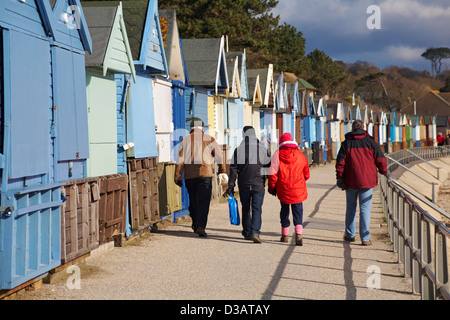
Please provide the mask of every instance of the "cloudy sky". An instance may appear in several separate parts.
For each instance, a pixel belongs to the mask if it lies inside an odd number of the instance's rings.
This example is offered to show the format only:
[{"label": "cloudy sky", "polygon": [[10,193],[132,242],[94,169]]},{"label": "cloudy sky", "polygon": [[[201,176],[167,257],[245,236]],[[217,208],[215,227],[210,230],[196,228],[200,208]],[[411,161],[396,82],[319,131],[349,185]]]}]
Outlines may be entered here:
[{"label": "cloudy sky", "polygon": [[[303,35],[306,40],[306,54],[317,48],[335,60],[341,60],[345,62],[355,62],[359,60],[371,62],[381,68],[391,65],[407,67],[417,70],[430,70],[430,62],[420,56],[426,49],[432,47],[450,47],[450,0],[279,0],[279,4],[273,13],[280,16],[281,24],[285,22],[296,27]],[[374,5],[379,8],[379,15],[371,10],[367,13],[369,7]],[[373,28],[378,21],[380,29]],[[450,58],[447,62],[450,69]],[[368,20],[371,28],[368,28]]]}]

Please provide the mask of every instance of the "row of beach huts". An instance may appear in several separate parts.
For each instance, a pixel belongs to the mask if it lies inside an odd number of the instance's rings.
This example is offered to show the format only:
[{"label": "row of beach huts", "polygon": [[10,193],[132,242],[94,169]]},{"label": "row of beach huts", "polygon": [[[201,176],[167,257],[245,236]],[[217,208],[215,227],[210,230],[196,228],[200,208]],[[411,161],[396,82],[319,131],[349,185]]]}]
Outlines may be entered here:
[{"label": "row of beach huts", "polygon": [[[122,236],[130,236],[168,217],[174,220],[188,214],[188,198],[186,188],[175,186],[173,179],[178,142],[188,133],[191,117],[199,117],[210,125],[205,130],[217,140],[227,158],[241,140],[242,127],[252,125],[260,138],[273,152],[277,147],[278,135],[290,132],[312,164],[335,160],[341,142],[355,119],[363,119],[367,129],[385,151],[434,144],[436,136],[435,118],[389,113],[362,105],[346,105],[316,97],[316,90],[311,84],[289,72],[275,72],[272,65],[256,70],[246,68],[246,51],[229,52],[226,36],[216,39],[180,39],[175,11],[159,10],[157,0],[121,1],[37,0],[1,0],[0,5],[0,207],[0,293],[25,286],[58,267],[83,256],[102,245],[115,241],[118,246]],[[221,197],[220,187],[215,182],[214,197]]]}]

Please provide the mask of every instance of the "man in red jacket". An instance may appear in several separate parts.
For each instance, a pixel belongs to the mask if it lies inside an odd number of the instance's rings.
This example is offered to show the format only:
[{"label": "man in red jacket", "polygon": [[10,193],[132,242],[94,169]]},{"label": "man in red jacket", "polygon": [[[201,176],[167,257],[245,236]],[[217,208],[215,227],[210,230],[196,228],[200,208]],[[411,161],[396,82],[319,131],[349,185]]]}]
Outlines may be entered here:
[{"label": "man in red jacket", "polygon": [[290,133],[284,133],[279,140],[279,149],[273,155],[269,171],[268,182],[268,192],[278,197],[281,203],[280,217],[282,230],[281,242],[288,242],[289,226],[290,226],[289,215],[289,209],[292,208],[292,213],[296,236],[296,245],[302,245],[303,217],[303,203],[307,198],[307,191],[306,182],[310,177],[308,162],[306,158],[300,150],[296,142],[292,141],[292,137]]},{"label": "man in red jacket", "polygon": [[355,120],[352,125],[352,132],[345,134],[345,140],[342,144],[336,160],[336,168],[337,186],[346,191],[346,214],[345,225],[346,227],[344,239],[349,242],[355,242],[356,215],[357,202],[359,198],[360,214],[360,222],[359,227],[361,240],[363,245],[371,245],[369,228],[370,224],[370,215],[373,189],[378,183],[378,178],[377,169],[383,175],[387,174],[387,168],[386,159],[379,146],[369,134],[363,128],[364,126],[361,120]]}]

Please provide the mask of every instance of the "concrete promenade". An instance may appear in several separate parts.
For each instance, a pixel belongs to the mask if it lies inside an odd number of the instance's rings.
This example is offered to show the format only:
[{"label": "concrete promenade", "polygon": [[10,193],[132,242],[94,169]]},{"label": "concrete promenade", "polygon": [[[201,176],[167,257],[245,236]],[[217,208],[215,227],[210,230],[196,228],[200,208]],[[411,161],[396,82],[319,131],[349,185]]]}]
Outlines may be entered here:
[{"label": "concrete promenade", "polygon": [[[387,236],[387,229],[384,225],[378,187],[374,193],[371,222],[372,246],[362,246],[358,234],[355,242],[350,244],[343,241],[345,209],[345,193],[335,186],[335,173],[333,164],[311,168],[311,178],[307,183],[309,196],[304,205],[304,243],[302,247],[296,246],[293,236],[288,243],[280,243],[279,201],[266,192],[263,210],[263,218],[261,234],[262,244],[257,244],[243,239],[240,226],[233,226],[229,223],[227,202],[212,204],[207,228],[208,238],[201,238],[192,232],[189,220],[163,227],[156,232],[142,238],[133,245],[129,244],[89,258],[79,264],[81,280],[79,289],[69,288],[66,270],[54,276],[50,284],[44,284],[41,289],[19,295],[20,299],[36,299],[59,300],[71,299],[142,300],[301,300],[419,300],[420,296],[411,294],[411,279],[403,277],[403,272]],[[291,235],[295,231],[291,225]]]}]

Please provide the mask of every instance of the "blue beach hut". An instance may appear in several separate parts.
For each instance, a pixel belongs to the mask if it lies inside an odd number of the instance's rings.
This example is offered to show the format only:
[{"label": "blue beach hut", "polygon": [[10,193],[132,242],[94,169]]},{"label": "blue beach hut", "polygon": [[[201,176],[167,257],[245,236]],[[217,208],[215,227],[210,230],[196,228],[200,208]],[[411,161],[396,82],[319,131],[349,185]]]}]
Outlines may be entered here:
[{"label": "blue beach hut", "polygon": [[273,118],[274,89],[273,70],[273,65],[269,64],[268,68],[262,69],[247,69],[247,75],[249,83],[249,89],[252,95],[253,117],[253,124],[259,137],[263,143],[269,148],[272,140],[274,119]]},{"label": "blue beach hut", "polygon": [[85,66],[85,51],[92,53],[92,42],[79,1],[56,0],[51,7],[49,0],[17,1],[0,1],[0,70],[1,94],[0,105],[2,117],[0,164],[1,173],[0,252],[0,289],[11,289],[40,276],[61,264],[61,187],[66,180],[85,177],[88,154],[88,141]]},{"label": "blue beach hut", "polygon": [[217,140],[220,145],[226,144],[226,134],[225,130],[228,123],[226,115],[227,99],[229,91],[229,84],[225,51],[225,41],[223,35],[221,38],[187,39],[182,39],[182,47],[186,70],[189,80],[188,86],[192,89],[186,92],[186,106],[187,120],[186,127],[189,128],[191,117],[197,117],[208,123],[209,127],[206,132]]},{"label": "blue beach hut", "polygon": [[248,96],[247,81],[245,77],[246,74],[244,62],[245,52],[226,52],[227,62],[227,68],[230,90],[227,101],[228,102],[227,109],[228,126],[227,129],[229,131],[228,136],[228,152],[229,150],[228,158],[230,158],[232,154],[242,140],[242,128],[244,127],[245,107],[244,99]]},{"label": "blue beach hut", "polygon": [[[169,79],[172,85],[172,115],[173,131],[171,134],[171,155],[170,159],[172,164],[177,160],[178,150],[178,146],[182,139],[188,132],[186,129],[186,122],[185,99],[186,92],[189,88],[185,85],[188,82],[179,33],[176,14],[176,10],[159,10],[161,30],[168,67],[169,73]],[[172,221],[175,222],[178,218],[189,214],[189,197],[183,180],[183,185],[179,193],[180,188],[173,183],[173,179],[172,170],[170,176],[168,176],[169,170],[166,174],[167,193],[171,192],[176,195],[178,201],[173,201],[180,203],[181,207],[171,206],[172,214]],[[176,197],[167,197],[173,199]]]},{"label": "blue beach hut", "polygon": [[133,143],[135,147],[128,149],[128,157],[141,158],[158,157],[156,135],[154,101],[153,91],[154,86],[153,80],[157,75],[167,79],[168,75],[167,63],[165,55],[156,0],[150,0],[141,2],[124,2],[124,16],[136,70],[136,84],[130,85],[129,96],[129,104],[127,110],[127,140]]},{"label": "blue beach hut", "polygon": [[[157,0],[144,0],[140,1],[122,1],[123,18],[136,74],[135,81],[126,74],[115,74],[117,98],[117,159],[118,173],[127,173],[129,177],[129,215],[127,215],[127,235],[147,227],[160,219],[159,212],[158,185],[157,167],[156,160],[158,156],[156,133],[154,96],[154,80],[156,76],[166,80],[168,76],[167,63],[161,33],[157,4]],[[121,1],[96,1],[94,2],[86,2],[86,6],[119,6]],[[166,106],[171,109],[172,105]]]}]

